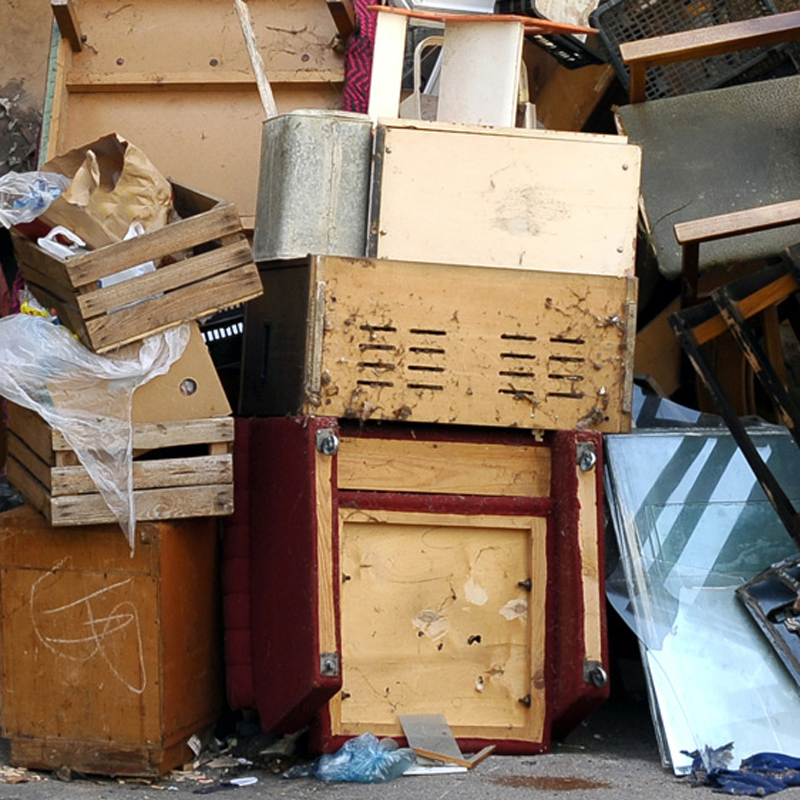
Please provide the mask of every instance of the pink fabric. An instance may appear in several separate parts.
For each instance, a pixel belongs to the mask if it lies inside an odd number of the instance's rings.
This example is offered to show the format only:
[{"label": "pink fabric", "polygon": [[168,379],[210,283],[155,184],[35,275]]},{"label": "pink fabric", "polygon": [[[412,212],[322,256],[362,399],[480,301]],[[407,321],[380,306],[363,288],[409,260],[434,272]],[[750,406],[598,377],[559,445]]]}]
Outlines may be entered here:
[{"label": "pink fabric", "polygon": [[348,40],[345,55],[345,81],[342,96],[342,110],[360,113],[367,113],[372,64],[376,21],[376,12],[368,11],[366,7],[376,0],[355,0],[354,7],[356,22],[355,30]]}]

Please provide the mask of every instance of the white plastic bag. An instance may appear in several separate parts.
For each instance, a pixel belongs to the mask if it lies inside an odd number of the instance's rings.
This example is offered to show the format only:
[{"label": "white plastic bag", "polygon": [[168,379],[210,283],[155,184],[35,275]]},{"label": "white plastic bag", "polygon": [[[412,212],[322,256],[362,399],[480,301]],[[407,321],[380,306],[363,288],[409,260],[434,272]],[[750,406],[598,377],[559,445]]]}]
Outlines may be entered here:
[{"label": "white plastic bag", "polygon": [[106,355],[96,354],[74,339],[68,330],[42,317],[18,314],[0,319],[0,395],[39,414],[50,426],[60,431],[94,481],[105,501],[118,520],[133,550],[135,539],[135,511],[133,499],[132,434],[131,409],[134,390],[156,376],[164,374],[183,353],[189,338],[189,325],[172,328]]},{"label": "white plastic bag", "polygon": [[60,174],[51,172],[35,172],[19,173],[12,171],[0,177],[0,224],[8,228],[20,223],[31,222],[44,212],[50,205],[70,184],[70,178]]}]

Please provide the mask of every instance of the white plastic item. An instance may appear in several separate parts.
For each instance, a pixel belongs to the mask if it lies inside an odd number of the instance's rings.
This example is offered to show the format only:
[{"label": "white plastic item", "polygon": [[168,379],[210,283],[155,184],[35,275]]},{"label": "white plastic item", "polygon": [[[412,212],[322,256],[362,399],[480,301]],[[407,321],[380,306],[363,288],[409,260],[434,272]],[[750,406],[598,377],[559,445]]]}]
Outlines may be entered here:
[{"label": "white plastic item", "polygon": [[[85,242],[78,236],[68,229],[62,226],[53,226],[47,235],[38,239],[37,245],[47,252],[57,257],[65,260],[75,255],[88,252]],[[62,243],[64,242],[57,239],[66,240],[67,244]]]},{"label": "white plastic item", "polygon": [[[108,275],[98,280],[98,284],[99,288],[105,288],[142,275],[156,271],[155,263],[151,260],[146,262],[136,265],[116,273]],[[146,234],[143,225],[139,222],[133,222],[129,228],[124,238],[124,241]]]},{"label": "white plastic item", "polygon": [[44,212],[50,205],[70,185],[70,179],[63,175],[51,172],[33,172],[19,173],[11,171],[0,177],[0,225],[9,228],[17,224],[31,222]]}]

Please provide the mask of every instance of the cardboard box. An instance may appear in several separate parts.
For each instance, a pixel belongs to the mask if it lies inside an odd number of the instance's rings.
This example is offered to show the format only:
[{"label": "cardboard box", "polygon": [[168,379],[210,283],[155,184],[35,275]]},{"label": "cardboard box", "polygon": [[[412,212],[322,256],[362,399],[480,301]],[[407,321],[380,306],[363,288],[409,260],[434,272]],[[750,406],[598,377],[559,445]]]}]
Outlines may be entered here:
[{"label": "cardboard box", "polygon": [[[174,206],[181,219],[151,233],[63,260],[48,253],[19,233],[12,231],[13,244],[20,269],[30,290],[46,308],[54,308],[61,321],[73,331],[88,348],[101,353],[186,321],[199,319],[226,307],[239,304],[260,295],[263,289],[235,206],[173,182]],[[98,288],[98,280],[151,260],[155,262],[157,270],[105,288]]]},{"label": "cardboard box", "polygon": [[198,324],[192,321],[190,339],[183,354],[172,366],[166,374],[157,377],[136,389],[133,396],[132,423],[172,422],[182,420],[224,417],[233,413]]}]

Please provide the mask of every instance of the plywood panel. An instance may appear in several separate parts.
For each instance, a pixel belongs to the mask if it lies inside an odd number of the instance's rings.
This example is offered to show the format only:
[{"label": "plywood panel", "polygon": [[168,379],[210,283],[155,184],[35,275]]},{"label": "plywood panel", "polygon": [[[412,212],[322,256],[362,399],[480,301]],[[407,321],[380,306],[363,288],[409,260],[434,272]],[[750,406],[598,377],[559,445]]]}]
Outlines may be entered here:
[{"label": "plywood panel", "polygon": [[370,255],[384,258],[621,276],[633,276],[641,152],[621,139],[614,145],[575,133],[571,138],[527,131],[487,134],[451,127],[447,128],[395,126],[385,121],[377,136],[375,200],[372,208]]},{"label": "plywood panel", "polygon": [[[402,735],[398,714],[443,713],[456,736],[541,740],[544,726],[545,552],[545,519],[346,511],[341,512],[343,693],[332,709],[334,733],[360,733],[368,730],[385,735]],[[517,583],[532,578],[532,590],[529,594]],[[530,694],[530,707],[523,701]]]},{"label": "plywood panel", "polygon": [[[136,0],[111,9],[103,0],[82,0],[79,9],[86,45],[80,53],[72,53],[64,41],[58,55],[59,66],[53,82],[54,102],[47,145],[48,157],[85,143],[114,130],[138,145],[164,174],[237,204],[246,228],[254,224],[263,111],[234,5],[216,0]],[[299,108],[338,108],[344,74],[342,54],[333,49],[336,28],[325,4],[307,0],[280,3],[273,0],[252,0],[248,3],[265,68],[271,79],[279,113]]]},{"label": "plywood panel", "polygon": [[541,447],[382,439],[344,437],[338,456],[338,486],[340,490],[357,490],[493,496],[547,497],[550,493],[550,475],[551,449]]},{"label": "plywood panel", "polygon": [[315,411],[338,416],[555,429],[590,427],[605,431],[628,430],[636,279],[549,273],[526,270],[490,270],[453,266],[375,261],[352,261],[331,258],[319,261],[325,292],[323,363],[309,389],[316,390]]}]

